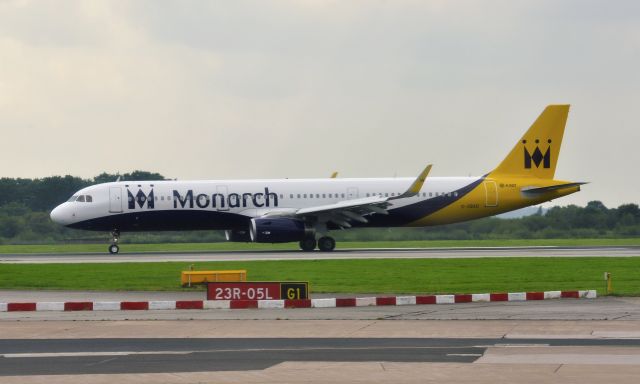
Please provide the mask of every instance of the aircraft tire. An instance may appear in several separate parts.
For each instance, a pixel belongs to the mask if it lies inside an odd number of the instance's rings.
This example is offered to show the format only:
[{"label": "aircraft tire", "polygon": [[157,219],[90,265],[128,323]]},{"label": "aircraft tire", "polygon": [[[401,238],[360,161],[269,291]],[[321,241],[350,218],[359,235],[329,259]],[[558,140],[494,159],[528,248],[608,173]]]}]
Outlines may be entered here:
[{"label": "aircraft tire", "polygon": [[320,251],[326,252],[330,252],[334,250],[336,244],[335,240],[331,237],[325,236],[326,237],[321,237],[318,241],[318,247]]},{"label": "aircraft tire", "polygon": [[315,239],[316,238],[305,238],[299,242],[299,245],[302,251],[308,252],[313,251],[316,247],[317,243]]},{"label": "aircraft tire", "polygon": [[117,254],[119,251],[119,246],[117,244],[113,244],[109,246],[109,253],[113,254]]}]

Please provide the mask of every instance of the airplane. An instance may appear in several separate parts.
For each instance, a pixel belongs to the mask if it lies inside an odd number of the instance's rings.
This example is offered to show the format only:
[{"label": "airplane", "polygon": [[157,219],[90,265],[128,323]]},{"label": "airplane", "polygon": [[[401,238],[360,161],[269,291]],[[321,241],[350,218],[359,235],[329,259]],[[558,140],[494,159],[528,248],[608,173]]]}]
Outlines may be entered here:
[{"label": "airplane", "polygon": [[416,178],[336,178],[337,173],[322,179],[274,179],[183,181],[168,180],[150,181],[119,181],[99,184],[82,189],[52,211],[50,217],[55,222],[71,228],[96,231],[109,231],[111,235],[110,253],[119,253],[120,232],[139,231],[225,230],[226,240],[234,242],[279,243],[298,242],[302,251],[333,251],[336,244],[329,231],[359,227],[419,227],[448,224],[490,216],[544,202],[577,192],[584,183],[554,179],[555,172],[570,105],[548,105],[500,164],[490,172],[477,177],[427,177],[432,166],[428,164]]}]

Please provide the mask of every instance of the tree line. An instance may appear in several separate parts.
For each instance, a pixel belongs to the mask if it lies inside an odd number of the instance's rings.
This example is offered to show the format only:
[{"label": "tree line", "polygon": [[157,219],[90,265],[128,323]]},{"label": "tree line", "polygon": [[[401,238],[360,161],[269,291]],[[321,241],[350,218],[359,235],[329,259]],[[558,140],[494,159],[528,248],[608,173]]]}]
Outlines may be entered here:
[{"label": "tree line", "polygon": [[[419,228],[373,228],[336,231],[332,233],[340,241],[393,240],[533,239],[540,238],[615,238],[640,236],[640,209],[637,204],[623,204],[616,208],[609,208],[599,201],[590,201],[585,208],[574,205],[551,208],[544,213],[540,210],[537,214],[516,219],[502,219],[493,217],[443,226]],[[106,242],[109,237],[106,233],[81,231],[65,228],[52,222],[48,213],[56,206],[65,201],[75,192],[90,185],[118,180],[165,180],[161,174],[143,171],[136,171],[120,175],[103,173],[91,179],[84,179],[72,176],[57,176],[38,179],[0,178],[0,244],[21,244],[75,242]],[[224,241],[223,231],[186,231],[180,232],[129,233],[123,236],[124,242],[211,242]]]}]

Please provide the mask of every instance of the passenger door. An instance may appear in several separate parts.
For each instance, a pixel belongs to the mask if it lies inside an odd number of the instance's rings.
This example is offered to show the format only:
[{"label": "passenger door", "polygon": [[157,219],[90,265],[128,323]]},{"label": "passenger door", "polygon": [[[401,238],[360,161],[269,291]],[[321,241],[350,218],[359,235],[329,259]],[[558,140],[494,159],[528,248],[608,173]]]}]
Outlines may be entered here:
[{"label": "passenger door", "polygon": [[496,182],[491,180],[489,180],[484,182],[484,186],[486,195],[485,207],[494,207],[498,206],[498,194]]},{"label": "passenger door", "polygon": [[109,192],[109,213],[123,213],[122,204],[122,187],[110,187]]}]

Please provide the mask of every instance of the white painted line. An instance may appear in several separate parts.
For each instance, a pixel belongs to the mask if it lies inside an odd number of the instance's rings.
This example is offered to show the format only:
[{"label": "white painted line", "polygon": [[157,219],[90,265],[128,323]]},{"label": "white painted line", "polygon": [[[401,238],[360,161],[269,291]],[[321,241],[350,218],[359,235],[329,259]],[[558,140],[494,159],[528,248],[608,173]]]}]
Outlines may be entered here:
[{"label": "white painted line", "polygon": [[36,305],[36,311],[64,311],[64,302],[37,302]]},{"label": "white painted line", "polygon": [[0,303],[0,312],[6,312],[8,307],[7,303]]},{"label": "white painted line", "polygon": [[486,293],[484,294],[472,294],[472,302],[490,302],[490,294]]},{"label": "white painted line", "polygon": [[364,297],[362,298],[356,298],[356,307],[369,306],[375,306],[376,304],[376,297]]},{"label": "white painted line", "polygon": [[519,292],[517,293],[508,293],[508,301],[526,301],[526,292]]},{"label": "white painted line", "polygon": [[492,346],[496,347],[513,348],[528,347],[549,347],[550,345],[551,344],[538,343],[540,344],[535,343],[523,344],[525,343],[519,344],[501,343],[497,343]]},{"label": "white painted line", "polygon": [[396,304],[397,306],[404,305],[416,305],[416,296],[399,296],[397,297],[396,298]]},{"label": "white painted line", "polygon": [[96,311],[105,311],[116,310],[120,310],[120,302],[94,302],[93,306],[93,310]]},{"label": "white painted line", "polygon": [[203,309],[230,309],[230,301],[228,300],[207,300],[203,302]]},{"label": "white painted line", "polygon": [[336,307],[336,299],[334,298],[325,298],[323,299],[312,299],[311,302],[311,306],[314,308],[332,308]]},{"label": "white painted line", "polygon": [[455,295],[436,295],[436,304],[454,304],[455,302]]},{"label": "white painted line", "polygon": [[561,291],[545,291],[544,294],[544,298],[545,300],[550,299],[557,299],[561,298]]},{"label": "white painted line", "polygon": [[284,300],[259,300],[258,303],[258,308],[261,309],[283,309],[284,307]]},{"label": "white painted line", "polygon": [[172,355],[185,355],[195,352],[193,351],[143,351],[139,352],[129,351],[124,352],[70,352],[48,353],[22,353],[4,354],[0,356],[6,358],[31,358],[54,357],[81,357],[104,356],[117,356],[140,355],[163,355],[167,354]]},{"label": "white painted line", "polygon": [[482,354],[468,353],[470,354],[458,353],[460,354],[454,353],[450,353],[452,354],[447,354],[447,356],[452,356],[469,357],[475,357],[482,356]]},{"label": "white painted line", "polygon": [[175,310],[176,308],[176,302],[174,301],[150,301],[149,304],[149,310]]}]

